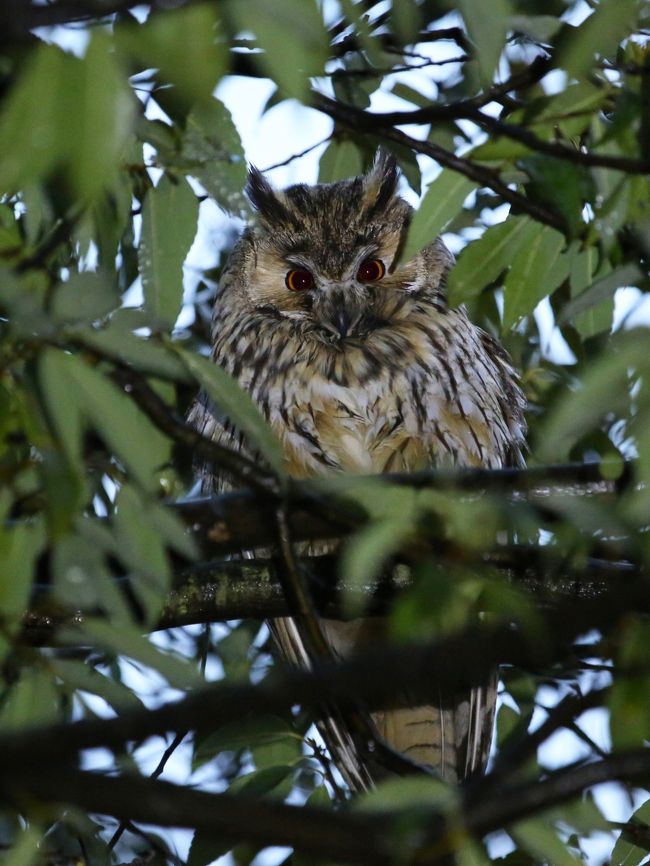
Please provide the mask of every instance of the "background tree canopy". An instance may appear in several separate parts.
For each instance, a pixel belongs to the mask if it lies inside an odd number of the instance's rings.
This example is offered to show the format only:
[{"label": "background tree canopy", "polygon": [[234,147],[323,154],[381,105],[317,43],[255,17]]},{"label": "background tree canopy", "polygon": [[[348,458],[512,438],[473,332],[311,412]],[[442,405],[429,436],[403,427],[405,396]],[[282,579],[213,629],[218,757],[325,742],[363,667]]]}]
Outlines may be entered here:
[{"label": "background tree canopy", "polygon": [[[637,866],[650,852],[650,644],[648,563],[650,559],[650,333],[636,310],[650,284],[650,7],[641,0],[393,0],[149,2],[126,0],[5,0],[0,13],[0,652],[0,857],[5,864],[208,864],[228,851],[238,866],[257,863],[509,864],[608,862]],[[236,226],[202,241],[200,269],[182,269],[197,232],[217,206],[234,217],[246,217],[246,154],[216,85],[231,75],[270,79],[275,87],[264,111],[294,99],[296,129],[316,112],[331,120],[331,134],[317,149],[321,182],[361,172],[380,144],[396,153],[412,201],[432,175],[406,242],[406,257],[442,231],[459,256],[448,286],[450,304],[467,304],[474,319],[504,343],[520,369],[529,400],[529,471],[438,473],[388,480],[343,478],[324,487],[286,480],[275,443],[247,397],[205,359],[211,299]],[[456,790],[423,773],[395,779],[351,801],[310,725],[322,699],[375,706],[395,701],[395,683],[424,693],[430,680],[471,685],[496,661],[503,666],[496,749],[489,774]],[[292,610],[306,586],[317,610],[379,610],[390,615],[392,642],[372,655],[294,673],[272,664],[263,618]],[[257,463],[203,440],[183,420],[189,401],[201,386],[256,445]],[[240,491],[213,502],[180,502],[192,486],[192,457],[218,464]],[[339,561],[297,562],[292,541],[346,535]],[[227,561],[228,552],[277,542],[274,560]],[[287,157],[291,156],[292,129],[283,129]]]}]

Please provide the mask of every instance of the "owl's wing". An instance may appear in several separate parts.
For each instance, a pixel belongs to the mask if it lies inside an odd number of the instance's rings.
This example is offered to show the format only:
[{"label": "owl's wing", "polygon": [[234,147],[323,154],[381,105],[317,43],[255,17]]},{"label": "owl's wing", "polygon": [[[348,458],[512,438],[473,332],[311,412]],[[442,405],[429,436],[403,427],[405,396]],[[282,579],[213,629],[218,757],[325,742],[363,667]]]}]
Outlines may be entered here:
[{"label": "owl's wing", "polygon": [[[332,714],[324,717],[317,722],[318,729],[329,750],[334,763],[352,791],[369,791],[373,786],[373,777],[367,764],[361,757],[350,732],[341,718],[337,716],[334,708]],[[292,665],[307,669],[310,665],[309,657],[295,622],[292,618],[282,617],[269,621],[268,625],[281,656]]]}]

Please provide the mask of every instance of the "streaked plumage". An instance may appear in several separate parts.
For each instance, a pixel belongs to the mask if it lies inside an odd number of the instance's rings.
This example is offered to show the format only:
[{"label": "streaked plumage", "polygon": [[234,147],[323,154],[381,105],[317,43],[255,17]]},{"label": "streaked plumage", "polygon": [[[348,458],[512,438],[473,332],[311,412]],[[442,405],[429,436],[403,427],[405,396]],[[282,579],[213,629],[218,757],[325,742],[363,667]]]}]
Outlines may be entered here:
[{"label": "streaked plumage", "polygon": [[[222,278],[213,316],[213,357],[253,396],[283,445],[288,471],[296,477],[325,476],[335,472],[374,473],[415,470],[434,465],[498,467],[521,462],[524,398],[507,355],[494,340],[470,322],[463,308],[449,309],[445,296],[445,277],[454,260],[439,238],[409,262],[396,264],[412,209],[395,194],[397,175],[393,158],[380,155],[368,175],[333,184],[274,191],[259,173],[252,171],[248,191],[260,217],[235,246]],[[446,779],[462,778],[484,766],[490,742],[495,695],[495,681],[464,695],[443,696],[433,683],[430,706],[380,713],[373,717],[379,733],[395,748],[439,770]],[[349,737],[335,720],[327,721],[325,736],[343,773],[354,788],[368,787],[377,769],[360,765]],[[347,655],[358,642],[370,642],[381,623],[366,620],[349,623],[327,621],[322,625],[335,654]],[[247,446],[200,401],[190,415],[195,426],[207,435],[241,448]],[[273,627],[281,653],[293,663],[308,663],[294,623],[280,620]],[[286,273],[293,269],[313,275],[313,289],[291,291]],[[363,283],[358,276],[373,271],[367,262],[379,262],[386,274],[380,279]],[[207,474],[205,489],[220,488],[220,481]]]}]

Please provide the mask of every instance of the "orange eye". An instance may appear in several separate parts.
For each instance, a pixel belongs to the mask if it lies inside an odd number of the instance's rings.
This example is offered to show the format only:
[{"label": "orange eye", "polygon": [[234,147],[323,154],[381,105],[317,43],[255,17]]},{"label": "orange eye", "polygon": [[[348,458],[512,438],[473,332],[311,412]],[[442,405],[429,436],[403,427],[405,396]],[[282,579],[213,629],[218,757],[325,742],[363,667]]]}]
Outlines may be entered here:
[{"label": "orange eye", "polygon": [[285,278],[285,284],[290,291],[299,292],[307,290],[313,287],[314,283],[314,279],[312,273],[306,269],[293,269],[288,271]]},{"label": "orange eye", "polygon": [[382,261],[378,259],[368,259],[362,263],[357,272],[357,279],[361,282],[376,282],[383,278],[385,274],[385,267]]}]

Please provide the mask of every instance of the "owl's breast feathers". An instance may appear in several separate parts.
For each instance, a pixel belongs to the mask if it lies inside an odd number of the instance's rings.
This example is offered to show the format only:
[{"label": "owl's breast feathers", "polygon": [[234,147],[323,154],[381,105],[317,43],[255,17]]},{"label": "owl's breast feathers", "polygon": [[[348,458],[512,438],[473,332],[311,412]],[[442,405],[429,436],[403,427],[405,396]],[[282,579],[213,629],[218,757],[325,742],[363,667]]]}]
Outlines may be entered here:
[{"label": "owl's breast feathers", "polygon": [[411,471],[431,465],[477,465],[493,467],[520,462],[524,431],[523,416],[524,398],[506,354],[489,336],[472,324],[462,309],[451,310],[429,299],[415,299],[397,319],[359,338],[330,343],[286,318],[278,319],[261,312],[229,317],[227,304],[215,328],[215,361],[228,370],[255,399],[283,445],[289,473],[297,477],[324,475],[339,470],[361,473]]}]

